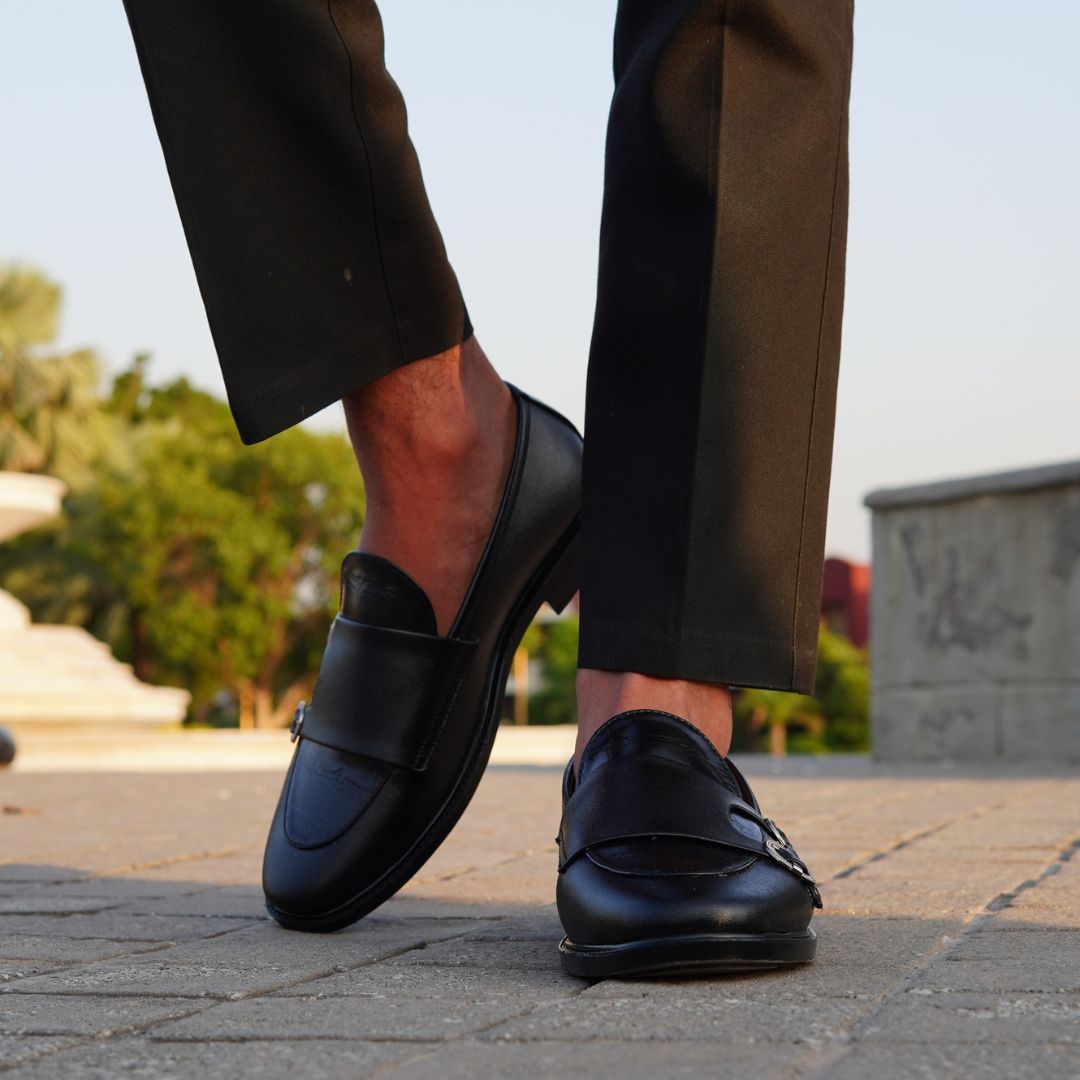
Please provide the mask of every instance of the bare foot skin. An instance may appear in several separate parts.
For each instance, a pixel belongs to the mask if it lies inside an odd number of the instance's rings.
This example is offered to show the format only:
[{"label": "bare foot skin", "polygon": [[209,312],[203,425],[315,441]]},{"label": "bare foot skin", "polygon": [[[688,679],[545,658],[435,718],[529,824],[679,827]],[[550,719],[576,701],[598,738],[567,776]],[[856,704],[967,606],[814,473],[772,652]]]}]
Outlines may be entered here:
[{"label": "bare foot skin", "polygon": [[576,770],[585,746],[595,731],[610,718],[622,712],[638,709],[647,709],[668,712],[688,721],[706,736],[721,755],[726,756],[730,747],[732,731],[732,709],[731,694],[727,687],[714,683],[655,678],[632,672],[613,672],[595,669],[581,669],[577,677],[578,727],[575,761]]},{"label": "bare foot skin", "polygon": [[407,364],[343,399],[349,434],[365,482],[366,512],[359,550],[387,558],[416,580],[433,604],[440,635],[449,631],[490,534],[510,468],[516,438],[517,410],[509,391],[490,363],[474,337],[436,356]]}]

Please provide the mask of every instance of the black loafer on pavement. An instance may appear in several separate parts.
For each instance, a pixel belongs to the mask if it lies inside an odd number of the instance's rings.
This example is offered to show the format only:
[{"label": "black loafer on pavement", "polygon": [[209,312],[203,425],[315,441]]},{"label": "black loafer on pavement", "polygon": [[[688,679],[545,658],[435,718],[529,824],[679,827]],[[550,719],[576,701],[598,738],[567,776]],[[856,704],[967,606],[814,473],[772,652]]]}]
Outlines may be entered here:
[{"label": "black loafer on pavement", "polygon": [[273,821],[264,859],[263,883],[270,915],[287,928],[323,932],[349,925],[395,893],[434,852],[461,815],[476,788],[492,749],[509,663],[525,629],[545,599],[561,611],[578,587],[581,438],[560,415],[513,389],[518,407],[518,435],[509,477],[491,536],[449,636],[438,637],[432,605],[417,583],[387,560],[358,552],[349,553],[343,563],[341,612],[333,622],[311,703],[298,709],[292,732],[299,741]]},{"label": "black loafer on pavement", "polygon": [[586,746],[576,781],[571,763],[564,777],[564,813],[559,838],[558,910],[567,936],[560,945],[563,970],[585,978],[703,975],[805,963],[814,958],[817,937],[809,925],[813,909],[822,905],[813,877],[778,827],[764,816],[745,779],[696,728],[672,714],[644,710],[619,714],[599,729]]}]

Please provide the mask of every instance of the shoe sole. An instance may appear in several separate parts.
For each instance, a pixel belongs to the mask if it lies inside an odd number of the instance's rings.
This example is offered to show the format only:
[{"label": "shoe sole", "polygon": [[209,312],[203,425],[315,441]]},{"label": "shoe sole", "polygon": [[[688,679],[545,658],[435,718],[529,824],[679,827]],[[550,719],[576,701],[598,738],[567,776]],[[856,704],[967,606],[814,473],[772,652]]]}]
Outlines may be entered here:
[{"label": "shoe sole", "polygon": [[613,945],[578,945],[565,938],[559,946],[562,967],[565,974],[588,979],[704,976],[734,973],[806,964],[813,960],[816,952],[817,936],[813,929],[798,933],[701,935],[649,939]]},{"label": "shoe sole", "polygon": [[409,881],[443,842],[470,802],[489,761],[498,725],[503,693],[514,653],[530,623],[545,601],[560,613],[578,590],[580,551],[580,521],[578,517],[550,552],[519,598],[506,622],[491,665],[477,737],[462,775],[427,829],[399,862],[377,881],[339,908],[318,916],[302,916],[280,909],[268,902],[265,909],[285,929],[317,933],[333,932],[352,924],[387,900]]}]

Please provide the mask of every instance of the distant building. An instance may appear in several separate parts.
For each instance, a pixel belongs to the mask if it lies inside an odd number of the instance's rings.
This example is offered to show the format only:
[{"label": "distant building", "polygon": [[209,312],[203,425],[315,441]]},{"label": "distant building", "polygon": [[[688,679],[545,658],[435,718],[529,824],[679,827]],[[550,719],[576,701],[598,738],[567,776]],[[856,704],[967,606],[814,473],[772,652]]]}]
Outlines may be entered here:
[{"label": "distant building", "polygon": [[869,637],[869,601],[871,581],[871,566],[864,564],[853,563],[843,559],[830,557],[825,560],[821,607],[822,617],[828,629],[844,635],[861,648],[867,645]]}]

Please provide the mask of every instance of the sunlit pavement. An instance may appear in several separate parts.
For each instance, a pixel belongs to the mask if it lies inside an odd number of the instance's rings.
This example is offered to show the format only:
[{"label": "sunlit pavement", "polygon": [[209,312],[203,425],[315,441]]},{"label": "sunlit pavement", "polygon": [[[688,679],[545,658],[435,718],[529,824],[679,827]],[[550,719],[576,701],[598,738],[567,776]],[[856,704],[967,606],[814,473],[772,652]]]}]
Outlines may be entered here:
[{"label": "sunlit pavement", "polygon": [[[63,729],[29,725],[18,732],[18,753],[13,766],[15,772],[202,772],[285,771],[294,749],[286,730],[241,731],[236,729],[146,729],[138,725],[107,727],[83,724]],[[499,765],[564,765],[573,751],[576,728],[566,725],[526,727],[504,726],[499,728],[490,762]]]},{"label": "sunlit pavement", "polygon": [[[233,771],[204,772],[195,754],[184,771],[52,772],[42,758],[0,778],[0,1069],[12,1077],[217,1076],[237,1077],[487,1076],[978,1077],[1080,1077],[1080,856],[1080,772],[1044,767],[978,772],[944,767],[888,773],[861,759],[743,759],[767,811],[781,823],[824,884],[818,961],[798,971],[689,982],[582,982],[561,975],[556,951],[559,929],[553,907],[559,771],[553,764],[493,766],[456,832],[404,892],[349,931],[317,937],[280,931],[264,914],[259,887],[261,848],[287,752],[260,769],[248,758]],[[551,731],[538,761],[564,751]]]}]

